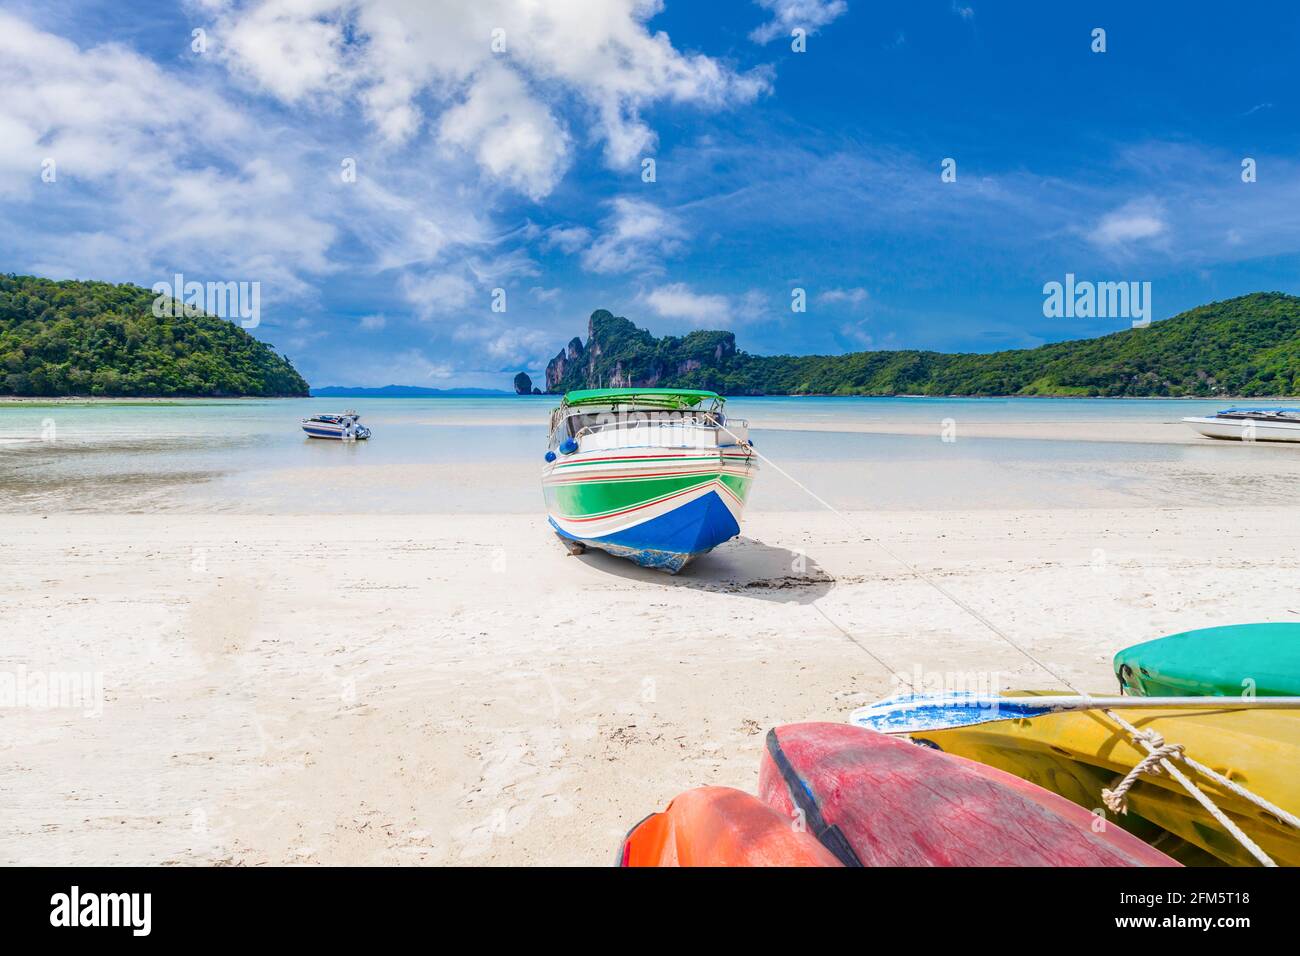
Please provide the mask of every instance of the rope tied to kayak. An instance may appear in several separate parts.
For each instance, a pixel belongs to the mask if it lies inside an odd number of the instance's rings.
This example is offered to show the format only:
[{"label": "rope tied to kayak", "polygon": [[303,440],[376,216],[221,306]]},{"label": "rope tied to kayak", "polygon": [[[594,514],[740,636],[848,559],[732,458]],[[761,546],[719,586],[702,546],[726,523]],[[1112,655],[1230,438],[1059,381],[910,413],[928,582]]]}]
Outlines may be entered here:
[{"label": "rope tied to kayak", "polygon": [[[1134,740],[1148,751],[1148,756],[1133,769],[1115,789],[1121,800],[1140,775],[1140,769],[1150,763],[1157,764],[1160,771],[1166,773],[1175,780],[1232,836],[1264,867],[1277,867],[1275,861],[1254,841],[1186,775],[1170,761],[1170,757],[1182,760],[1194,769],[1260,807],[1274,813],[1293,826],[1300,825],[1300,820],[1210,769],[1187,757],[1180,746],[1170,747],[1158,733],[1140,730],[1112,710],[1103,710],[1104,714],[1121,726]],[[1107,795],[1113,791],[1102,790],[1103,798],[1114,812],[1127,812],[1112,806]]]},{"label": "rope tied to kayak", "polygon": [[1168,758],[1179,759],[1183,758],[1183,745],[1167,744],[1161,735],[1154,731],[1137,731],[1137,738],[1141,742],[1150,743],[1151,748],[1147,756],[1134,766],[1114,788],[1101,790],[1102,799],[1108,809],[1117,814],[1127,814],[1127,793],[1142,774],[1160,775],[1165,772],[1163,765]]}]

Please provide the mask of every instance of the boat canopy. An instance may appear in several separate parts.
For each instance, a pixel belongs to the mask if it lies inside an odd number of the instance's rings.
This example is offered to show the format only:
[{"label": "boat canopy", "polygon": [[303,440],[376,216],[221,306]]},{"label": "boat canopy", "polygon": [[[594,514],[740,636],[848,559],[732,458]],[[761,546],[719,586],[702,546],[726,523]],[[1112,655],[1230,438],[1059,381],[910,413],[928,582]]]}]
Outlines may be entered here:
[{"label": "boat canopy", "polygon": [[682,409],[694,407],[709,401],[724,402],[717,393],[705,390],[662,388],[605,388],[569,391],[564,397],[563,404],[568,406],[633,404],[642,406],[669,409]]}]

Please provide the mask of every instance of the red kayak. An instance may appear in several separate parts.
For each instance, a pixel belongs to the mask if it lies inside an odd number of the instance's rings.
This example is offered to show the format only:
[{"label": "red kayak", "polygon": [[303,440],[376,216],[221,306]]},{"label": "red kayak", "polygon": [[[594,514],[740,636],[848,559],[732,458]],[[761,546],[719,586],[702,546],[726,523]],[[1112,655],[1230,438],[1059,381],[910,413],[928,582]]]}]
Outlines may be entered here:
[{"label": "red kayak", "polygon": [[1075,803],[1001,770],[863,728],[837,723],[810,723],[781,726],[769,732],[760,772],[759,796],[786,819],[795,818],[846,866],[1178,866],[1176,862],[1119,827],[1108,823]]}]

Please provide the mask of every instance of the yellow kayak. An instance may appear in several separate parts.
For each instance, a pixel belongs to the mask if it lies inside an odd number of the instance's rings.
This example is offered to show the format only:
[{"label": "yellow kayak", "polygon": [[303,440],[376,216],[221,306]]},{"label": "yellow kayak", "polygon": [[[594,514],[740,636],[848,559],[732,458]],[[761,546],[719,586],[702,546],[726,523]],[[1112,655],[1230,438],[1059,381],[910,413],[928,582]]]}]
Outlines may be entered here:
[{"label": "yellow kayak", "polygon": [[[1104,807],[1100,791],[1110,788],[1147,756],[1147,751],[1100,711],[1077,711],[913,734],[913,739],[1011,773],[1115,819]],[[1300,710],[1217,710],[1209,698],[1205,709],[1124,709],[1121,715],[1139,730],[1155,730],[1170,744],[1182,744],[1187,755],[1284,810],[1300,815]],[[1115,821],[1185,863],[1257,865],[1257,861],[1170,776],[1144,774],[1128,793],[1128,813]],[[1300,865],[1300,833],[1252,803],[1212,782],[1179,760],[1174,763],[1279,865]],[[1052,692],[1014,691],[1006,696],[1024,696]]]}]

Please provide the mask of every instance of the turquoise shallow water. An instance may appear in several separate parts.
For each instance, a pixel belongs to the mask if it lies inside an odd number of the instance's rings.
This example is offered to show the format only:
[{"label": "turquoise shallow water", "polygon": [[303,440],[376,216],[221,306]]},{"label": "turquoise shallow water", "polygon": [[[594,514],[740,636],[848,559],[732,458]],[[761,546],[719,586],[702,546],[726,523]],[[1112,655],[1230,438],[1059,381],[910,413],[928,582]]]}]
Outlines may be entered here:
[{"label": "turquoise shallow water", "polygon": [[[553,397],[513,397],[492,399],[258,400],[91,404],[0,404],[0,511],[231,511],[256,513],[526,511],[540,510],[538,475]],[[1235,479],[1244,465],[1289,479],[1291,495],[1300,448],[1245,449],[1236,443],[1169,444],[964,438],[952,444],[938,441],[942,421],[952,418],[961,430],[977,424],[1040,423],[1161,423],[1214,412],[1225,402],[1088,399],[740,398],[727,404],[730,415],[748,418],[758,448],[843,508],[1073,507],[1168,502],[1169,495],[1196,496],[1195,487],[1177,488],[1178,474],[1212,494],[1206,475]],[[297,421],[306,414],[354,407],[375,433],[372,441],[350,445],[306,439]],[[753,507],[785,510],[815,507],[804,494],[775,474],[764,474],[756,487]],[[850,430],[879,424],[923,426],[931,435],[875,435]]]}]

